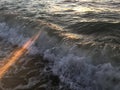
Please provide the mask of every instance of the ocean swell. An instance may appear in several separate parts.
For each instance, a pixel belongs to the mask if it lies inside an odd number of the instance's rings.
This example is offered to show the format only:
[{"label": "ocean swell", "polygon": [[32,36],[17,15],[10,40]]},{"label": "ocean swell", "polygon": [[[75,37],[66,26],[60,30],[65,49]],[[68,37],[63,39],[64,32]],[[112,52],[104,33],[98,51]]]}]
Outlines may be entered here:
[{"label": "ocean swell", "polygon": [[[75,25],[71,25],[71,27],[65,29],[72,29],[72,27],[76,27],[73,29],[78,29],[77,32],[72,32],[72,30],[65,30],[61,27],[55,24],[41,20],[31,19],[27,17],[23,17],[17,14],[7,13],[0,13],[0,37],[3,38],[11,43],[15,45],[21,46],[21,45],[35,34],[41,30],[41,34],[39,38],[35,43],[30,49],[30,54],[32,55],[37,54],[41,54],[46,61],[46,59],[51,63],[50,65],[52,72],[60,78],[62,84],[63,82],[67,87],[68,85],[71,90],[119,90],[120,86],[120,79],[119,74],[120,76],[119,57],[119,35],[117,35],[119,32],[119,24],[105,23],[102,22],[98,23],[91,22],[87,23],[82,23]],[[101,31],[103,27],[99,28],[98,27],[100,34],[96,31],[95,27],[103,26],[104,23],[104,25],[105,29],[109,29],[110,26],[113,25],[112,29],[116,29],[114,32],[113,30]],[[82,28],[81,24],[86,27],[88,28]],[[92,26],[92,25],[96,25],[97,26]]]}]

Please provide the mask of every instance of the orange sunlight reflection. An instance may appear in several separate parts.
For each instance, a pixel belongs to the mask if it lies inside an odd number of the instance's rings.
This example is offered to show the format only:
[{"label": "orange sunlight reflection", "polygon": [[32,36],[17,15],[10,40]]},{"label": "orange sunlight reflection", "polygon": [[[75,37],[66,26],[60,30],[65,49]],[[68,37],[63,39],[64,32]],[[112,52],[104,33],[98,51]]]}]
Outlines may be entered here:
[{"label": "orange sunlight reflection", "polygon": [[11,57],[9,57],[5,60],[6,62],[0,69],[0,80],[4,75],[9,69],[20,57],[26,53],[27,49],[29,49],[30,46],[37,40],[40,35],[41,32],[38,33],[38,34],[32,37],[20,48],[12,52],[13,53],[9,56]]}]

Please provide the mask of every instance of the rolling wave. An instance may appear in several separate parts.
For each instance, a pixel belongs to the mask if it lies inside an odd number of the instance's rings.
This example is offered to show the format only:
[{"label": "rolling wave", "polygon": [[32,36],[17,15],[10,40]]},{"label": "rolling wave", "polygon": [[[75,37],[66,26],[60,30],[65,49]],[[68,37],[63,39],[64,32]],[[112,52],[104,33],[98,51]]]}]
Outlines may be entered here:
[{"label": "rolling wave", "polygon": [[[64,28],[60,27],[59,25],[48,22],[41,20],[33,19],[26,17],[22,17],[22,16],[18,14],[6,13],[0,13],[0,37],[3,38],[14,45],[16,45],[20,46],[32,36],[41,30],[41,34],[39,38],[36,42],[30,49],[30,55],[39,54],[43,56],[44,60],[48,60],[51,64],[49,65],[53,74],[59,76],[60,80],[64,85],[69,86],[70,89],[75,90],[107,90],[105,89],[112,90],[119,90],[120,83],[119,79],[120,71],[119,63],[120,65],[119,58],[119,50],[120,52],[119,45],[119,33],[120,26],[119,28],[119,23],[96,22],[81,22],[70,25],[68,27]],[[31,83],[30,83],[23,87],[24,88],[31,85]],[[19,86],[15,89],[17,90],[17,88],[22,88],[22,86]]]}]

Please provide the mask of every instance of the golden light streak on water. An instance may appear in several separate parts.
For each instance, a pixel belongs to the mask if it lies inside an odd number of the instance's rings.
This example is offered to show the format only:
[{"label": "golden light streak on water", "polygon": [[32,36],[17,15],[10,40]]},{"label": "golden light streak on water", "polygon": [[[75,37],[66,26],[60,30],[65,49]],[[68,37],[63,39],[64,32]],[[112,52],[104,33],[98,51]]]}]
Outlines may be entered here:
[{"label": "golden light streak on water", "polygon": [[27,49],[29,49],[30,46],[37,40],[40,35],[40,31],[38,34],[30,38],[22,47],[17,50],[13,51],[11,55],[9,56],[11,57],[7,57],[9,58],[5,60],[6,62],[0,69],[0,79],[3,78],[3,77],[5,74],[10,68],[20,57],[26,53]]},{"label": "golden light streak on water", "polygon": [[51,7],[49,11],[52,12],[57,12],[68,11],[72,11],[73,9],[74,12],[78,12],[82,13],[90,11],[95,11],[96,9],[91,7],[79,6],[75,5],[77,6],[73,7],[68,5],[61,6],[63,5],[59,6],[52,6],[52,9]]},{"label": "golden light streak on water", "polygon": [[71,33],[63,33],[60,35],[64,36],[69,39],[82,39],[84,37],[81,35],[79,35]]},{"label": "golden light streak on water", "polygon": [[74,12],[85,12],[90,11],[94,11],[94,9],[89,7],[78,6],[76,7],[75,7],[72,9],[76,11]]}]

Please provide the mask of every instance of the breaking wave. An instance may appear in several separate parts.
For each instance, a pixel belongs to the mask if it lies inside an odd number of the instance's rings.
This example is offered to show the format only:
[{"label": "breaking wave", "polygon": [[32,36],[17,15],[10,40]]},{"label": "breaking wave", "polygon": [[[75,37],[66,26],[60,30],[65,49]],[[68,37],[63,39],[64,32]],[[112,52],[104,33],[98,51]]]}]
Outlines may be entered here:
[{"label": "breaking wave", "polygon": [[[119,44],[120,34],[119,30],[120,28],[119,23],[96,22],[84,22],[72,24],[65,28],[63,28],[55,24],[41,20],[31,19],[27,17],[22,17],[16,14],[5,13],[1,13],[0,16],[0,37],[3,38],[14,45],[16,45],[20,46],[35,34],[40,31],[42,32],[39,38],[35,43],[29,50],[30,51],[30,55],[39,54],[45,59],[43,60],[47,60],[50,62],[49,67],[51,67],[51,70],[53,74],[58,76],[62,84],[63,83],[67,86],[72,90],[119,90],[120,86],[120,68],[119,63],[120,65],[119,56],[120,48]],[[24,88],[28,86],[17,86],[16,90],[20,87],[24,89]],[[26,84],[29,86],[34,84],[29,83],[30,85]],[[68,90],[67,88],[64,90]],[[35,84],[37,81],[36,79]],[[60,90],[60,85],[59,88]]]}]

